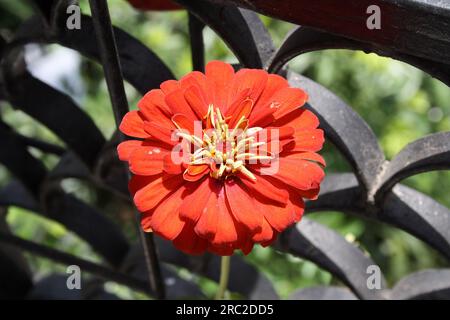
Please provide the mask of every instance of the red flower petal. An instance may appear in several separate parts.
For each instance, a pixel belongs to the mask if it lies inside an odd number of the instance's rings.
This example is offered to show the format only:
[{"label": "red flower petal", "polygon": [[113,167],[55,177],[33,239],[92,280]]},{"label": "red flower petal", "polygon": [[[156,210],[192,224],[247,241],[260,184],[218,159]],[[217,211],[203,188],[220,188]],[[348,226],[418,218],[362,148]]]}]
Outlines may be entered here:
[{"label": "red flower petal", "polygon": [[202,237],[208,239],[209,242],[213,240],[217,231],[219,217],[218,212],[219,208],[218,201],[218,197],[216,192],[213,192],[209,197],[197,222],[194,229],[197,234]]},{"label": "red flower petal", "polygon": [[235,219],[246,227],[251,234],[261,231],[262,220],[263,218],[259,212],[255,210],[255,206],[252,199],[249,195],[245,185],[241,185],[232,179],[228,179],[225,183],[225,191],[228,204]]},{"label": "red flower petal", "polygon": [[209,166],[205,164],[201,164],[203,165],[189,165],[186,171],[183,175],[183,178],[187,181],[197,181],[203,177],[203,176],[209,172]]},{"label": "red flower petal", "polygon": [[150,122],[145,122],[145,123],[144,127],[146,132],[153,138],[169,145],[176,145],[178,142],[178,138],[176,141],[175,138],[177,137],[173,137],[173,132],[170,128],[164,127],[153,121],[148,121]]},{"label": "red flower petal", "polygon": [[192,121],[182,114],[175,114],[172,118],[172,122],[176,125],[178,129],[181,129],[187,131],[187,133],[192,134],[194,133],[194,128],[195,122]]},{"label": "red flower petal", "polygon": [[249,119],[251,126],[267,126],[277,119],[281,118],[298,109],[304,105],[308,97],[302,89],[286,87],[276,91],[271,98],[267,100],[265,105],[258,107]]},{"label": "red flower petal", "polygon": [[226,189],[222,188],[218,195],[217,200],[216,215],[218,216],[217,221],[217,227],[214,239],[212,239],[212,245],[221,245],[232,244],[238,240],[238,236],[234,220],[231,213],[226,201],[225,190]]},{"label": "red flower petal", "polygon": [[267,141],[269,141],[273,140],[274,133],[276,132],[279,140],[282,140],[288,138],[293,137],[296,131],[297,130],[293,127],[287,126],[284,126],[280,127],[268,127],[265,129],[267,133],[267,137],[268,137]]},{"label": "red flower petal", "polygon": [[268,116],[271,120],[265,123],[271,123],[274,118],[270,116],[272,116],[273,110],[269,108],[272,100],[270,100],[276,92],[289,86],[287,80],[278,75],[270,74],[269,73],[266,85],[260,97],[257,102],[251,115],[250,114],[249,123],[253,126],[263,119],[267,120]]},{"label": "red flower petal", "polygon": [[220,185],[216,182],[211,179],[206,179],[201,182],[197,185],[193,189],[190,194],[186,195],[183,201],[180,212],[180,217],[183,219],[188,220],[193,222],[197,222],[199,218],[203,213],[206,207],[210,197],[213,196],[213,192],[218,192],[220,189]]},{"label": "red flower petal", "polygon": [[212,84],[209,83],[207,78],[206,75],[201,72],[197,71],[194,71],[190,73],[181,78],[179,82],[181,86],[181,88],[186,89],[192,86],[198,87],[201,91],[205,98],[210,95],[209,94],[208,90],[212,88]]},{"label": "red flower petal", "polygon": [[128,186],[130,193],[130,194],[134,196],[136,192],[148,185],[152,182],[160,178],[161,176],[162,175],[148,176],[143,176],[133,175],[130,180]]},{"label": "red flower petal", "polygon": [[287,115],[276,120],[272,125],[280,127],[283,126],[289,126],[294,128],[297,130],[312,129],[316,129],[319,125],[319,120],[315,114],[308,110],[303,108],[299,108],[288,114]]},{"label": "red flower petal", "polygon": [[196,114],[199,119],[201,119],[206,115],[208,111],[208,107],[209,103],[205,100],[201,91],[202,90],[195,86],[190,86],[192,87],[187,88],[185,92],[184,91],[184,96],[189,105]]},{"label": "red flower petal", "polygon": [[[231,102],[225,113],[225,118],[230,118],[235,124],[240,118],[238,114],[238,113],[242,113],[242,106],[243,107],[245,107],[244,101],[254,101],[249,98],[249,94],[251,90],[250,88],[247,88],[239,92],[239,94],[235,96],[233,100],[231,100]],[[232,124],[229,128],[233,128]],[[249,108],[251,109],[247,111],[251,111],[252,108]],[[253,103],[250,106],[253,107]],[[246,112],[243,113],[244,115]]]},{"label": "red flower petal", "polygon": [[255,110],[256,111],[258,111],[259,107],[264,107],[270,104],[270,100],[276,92],[289,86],[288,81],[284,78],[278,75],[274,74],[269,74],[267,80],[266,85],[256,105]]},{"label": "red flower petal", "polygon": [[151,143],[154,145],[147,145],[134,149],[130,155],[129,161],[130,167],[131,172],[137,175],[153,175],[161,173],[163,166],[163,158],[169,151],[165,149],[161,144],[155,143]]},{"label": "red flower petal", "polygon": [[288,127],[282,127],[280,128],[268,128],[266,131],[265,129],[259,132],[257,137],[257,141],[266,141],[266,144],[258,147],[256,151],[258,155],[277,155],[286,150],[294,149],[295,145],[293,135],[295,131],[294,128]]},{"label": "red flower petal", "polygon": [[273,235],[272,239],[269,240],[264,242],[260,242],[260,244],[262,247],[266,247],[269,246],[276,240],[278,233],[275,229]]},{"label": "red flower petal", "polygon": [[168,154],[166,154],[163,159],[163,171],[169,174],[175,175],[176,174],[182,174],[184,170],[182,164],[174,163],[172,160],[172,153]]},{"label": "red flower petal", "polygon": [[304,190],[296,190],[296,193],[297,191],[300,197],[310,199],[312,200],[316,200],[318,197],[320,190],[320,186],[314,189]]},{"label": "red flower petal", "polygon": [[173,241],[174,246],[180,250],[193,255],[198,255],[204,253],[207,248],[208,244],[207,240],[200,237],[195,233],[194,228],[194,223],[190,222],[186,222],[180,234]]},{"label": "red flower petal", "polygon": [[231,82],[234,76],[234,70],[232,66],[226,63],[219,61],[211,61],[206,65],[205,69],[205,73],[207,78],[209,82],[213,84],[214,91],[213,94],[213,100],[212,102],[215,107],[225,111],[227,107],[229,93],[230,87]]},{"label": "red flower petal", "polygon": [[324,177],[324,173],[321,167],[315,163],[303,159],[297,154],[293,154],[286,157],[280,158],[278,165],[279,165],[278,170],[273,176],[279,180],[300,190],[308,190],[317,188]]},{"label": "red flower petal", "polygon": [[235,128],[236,125],[242,117],[248,118],[248,116],[251,112],[253,107],[254,101],[249,98],[246,98],[236,104],[237,108],[236,107],[236,112],[231,113],[231,118],[228,123],[230,128]]},{"label": "red flower petal", "polygon": [[144,96],[138,103],[138,107],[147,120],[157,120],[153,118],[156,114],[157,116],[161,114],[161,112],[165,119],[170,119],[169,115],[171,114],[171,110],[167,105],[165,101],[165,94],[159,89],[154,89],[145,94]]},{"label": "red flower petal", "polygon": [[217,192],[213,192],[209,198],[205,207],[205,209],[199,219],[195,227],[195,230],[197,234],[208,239],[213,245],[217,246],[228,245],[236,242],[238,238],[235,225],[227,206],[223,187]]},{"label": "red flower petal", "polygon": [[[208,80],[205,74],[197,71],[194,71],[180,79],[181,88],[187,91],[189,88],[194,87],[199,90],[195,91],[201,99],[206,103],[206,106],[213,103],[213,96],[215,88],[214,89],[214,84],[209,81]],[[201,118],[205,116],[207,109],[207,107],[204,113],[198,114],[199,118]]]},{"label": "red flower petal", "polygon": [[258,175],[256,181],[251,181],[245,177],[241,179],[242,183],[246,185],[246,187],[250,189],[251,194],[257,193],[268,200],[273,201],[279,204],[285,205],[287,202],[289,197],[289,193],[285,190],[274,184],[276,183],[267,176]]},{"label": "red flower petal", "polygon": [[252,240],[259,243],[264,242],[266,242],[272,240],[274,236],[274,230],[270,224],[268,223],[266,218],[264,217],[263,219],[261,231],[253,235]]},{"label": "red flower petal", "polygon": [[175,90],[170,93],[166,95],[165,100],[167,104],[170,108],[172,110],[173,114],[182,114],[188,118],[191,122],[197,121],[199,119],[196,115],[193,110],[187,102],[184,96],[184,90],[178,89],[180,90]]},{"label": "red flower petal", "polygon": [[308,98],[307,94],[302,90],[298,88],[285,88],[278,91],[274,94],[272,98],[272,102],[270,106],[275,108],[275,113],[274,111],[275,118],[280,118],[296,110],[304,105]]},{"label": "red flower petal", "polygon": [[117,150],[119,158],[122,161],[128,161],[130,155],[133,150],[143,145],[143,142],[139,140],[129,140],[123,142],[118,145]]},{"label": "red flower petal", "polygon": [[180,85],[179,85],[178,81],[174,80],[168,80],[161,83],[160,87],[164,94],[167,95],[176,90],[180,89]]},{"label": "red flower petal", "polygon": [[125,134],[132,137],[141,138],[149,138],[149,134],[144,130],[144,119],[139,111],[130,111],[123,118],[119,127],[120,131]]},{"label": "red flower petal", "polygon": [[254,245],[254,241],[252,239],[252,234],[249,234],[248,230],[244,225],[239,223],[235,223],[236,228],[238,236],[238,238],[237,242],[232,245],[235,249],[239,249],[245,254],[243,255],[248,255],[251,251],[252,250]]},{"label": "red flower petal", "polygon": [[183,184],[183,179],[181,175],[173,176],[161,175],[147,185],[141,188],[134,196],[134,202],[139,211],[144,212],[152,209],[164,198],[169,194],[175,191],[179,187]]},{"label": "red flower petal", "polygon": [[304,209],[304,204],[299,195],[296,197],[299,199],[295,199],[296,203],[295,205],[292,201],[292,198],[290,199],[285,207],[276,206],[268,203],[260,202],[260,206],[261,210],[264,214],[264,216],[269,223],[273,228],[279,232],[283,231],[289,226],[295,222],[299,221],[303,213]]},{"label": "red flower petal", "polygon": [[240,241],[239,248],[243,253],[244,255],[248,255],[252,250],[254,246],[254,244],[250,237],[244,241]]},{"label": "red flower petal", "polygon": [[168,240],[172,240],[179,235],[183,228],[186,223],[180,219],[179,214],[180,206],[183,202],[181,195],[186,189],[182,187],[163,200],[155,209],[151,217],[147,223],[143,225],[144,229],[148,226],[155,232],[163,237]]},{"label": "red flower petal", "polygon": [[304,130],[298,131],[294,134],[294,138],[295,144],[290,147],[285,147],[290,151],[311,151],[313,152],[321,150],[324,142],[324,134],[323,130],[319,129],[314,129],[310,130]]},{"label": "red flower petal", "polygon": [[302,152],[295,155],[300,159],[308,160],[319,163],[320,164],[323,166],[326,166],[326,163],[324,158],[320,155],[314,152]]},{"label": "red flower petal", "polygon": [[230,102],[235,100],[233,98],[238,96],[240,92],[249,89],[248,96],[252,101],[257,101],[265,87],[267,82],[268,76],[267,72],[262,70],[250,69],[241,69],[236,73],[232,83],[231,88],[229,95],[228,101]]}]

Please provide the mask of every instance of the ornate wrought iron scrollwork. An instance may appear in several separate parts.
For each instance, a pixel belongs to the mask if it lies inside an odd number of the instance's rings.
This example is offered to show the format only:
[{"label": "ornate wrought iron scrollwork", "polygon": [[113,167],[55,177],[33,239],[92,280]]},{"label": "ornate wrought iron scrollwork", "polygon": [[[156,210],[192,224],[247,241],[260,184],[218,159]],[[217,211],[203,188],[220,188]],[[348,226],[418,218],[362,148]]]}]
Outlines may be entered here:
[{"label": "ornate wrought iron scrollwork", "polygon": [[[339,9],[328,1],[285,0],[282,4],[275,0],[176,0],[189,11],[189,23],[194,69],[202,70],[204,66],[203,27],[208,26],[222,38],[244,67],[261,68],[288,76],[291,85],[305,89],[310,97],[307,107],[318,115],[327,137],[350,164],[353,172],[327,176],[318,200],[307,204],[308,212],[335,210],[383,222],[403,230],[422,240],[450,260],[450,210],[425,195],[401,184],[402,180],[417,173],[435,170],[448,170],[450,166],[450,132],[436,133],[411,143],[390,161],[386,159],[371,128],[354,110],[331,92],[312,80],[288,70],[285,65],[291,58],[306,52],[328,49],[362,50],[398,59],[421,69],[449,85],[450,81],[450,29],[449,25],[450,7],[439,1],[401,0],[339,1]],[[117,162],[104,160],[115,158],[115,146],[120,139],[117,133],[107,142],[90,117],[67,95],[45,84],[28,73],[21,51],[27,43],[56,44],[73,49],[104,66],[106,80],[110,85],[113,111],[122,115],[126,99],[123,93],[123,79],[143,94],[175,76],[155,53],[124,31],[111,26],[107,18],[106,0],[92,1],[93,16],[82,16],[82,29],[69,31],[64,26],[65,20],[61,18],[71,1],[65,0],[45,2],[35,0],[36,15],[22,23],[11,39],[1,39],[0,97],[47,127],[65,142],[65,148],[39,140],[23,137],[0,119],[0,162],[15,178],[0,191],[1,210],[10,206],[22,207],[59,222],[85,240],[104,260],[106,264],[98,264],[12,235],[4,219],[4,212],[0,212],[0,280],[7,285],[0,288],[0,296],[24,297],[38,293],[42,283],[34,284],[22,254],[23,250],[52,259],[56,262],[77,264],[101,279],[114,281],[159,297],[164,297],[161,286],[168,277],[173,280],[166,287],[167,297],[202,296],[201,290],[192,282],[182,279],[171,270],[171,265],[187,268],[193,272],[216,281],[219,277],[217,256],[188,257],[160,239],[156,240],[162,272],[149,279],[161,283],[150,287],[148,279],[142,276],[146,261],[140,246],[149,244],[130,243],[121,230],[97,209],[64,192],[59,186],[61,180],[70,177],[91,182],[97,188],[128,199],[125,174]],[[450,270],[427,270],[410,275],[389,289],[382,279],[382,289],[373,291],[366,287],[366,268],[375,263],[358,248],[327,227],[305,218],[299,227],[294,227],[283,233],[274,248],[310,260],[331,273],[349,288],[321,287],[298,290],[290,298],[386,299],[450,298]],[[239,256],[232,258],[232,269],[241,271],[231,274],[230,289],[250,299],[279,299],[272,283],[266,277]],[[387,14],[387,24],[383,34],[357,31],[358,16],[369,3],[380,5]],[[283,19],[302,25],[294,29],[277,50],[256,12]],[[50,171],[27,150],[28,145],[59,157],[59,164]],[[154,268],[158,264],[154,246],[150,244],[149,251]],[[346,19],[336,19],[337,10],[345,11]]]}]

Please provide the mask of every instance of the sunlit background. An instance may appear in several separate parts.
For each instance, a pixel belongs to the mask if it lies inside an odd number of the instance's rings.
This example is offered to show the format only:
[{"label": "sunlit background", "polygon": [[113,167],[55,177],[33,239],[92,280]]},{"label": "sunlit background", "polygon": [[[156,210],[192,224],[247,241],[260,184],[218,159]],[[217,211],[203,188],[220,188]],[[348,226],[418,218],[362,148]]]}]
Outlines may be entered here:
[{"label": "sunlit background", "polygon": [[[386,155],[389,160],[410,142],[430,133],[450,130],[450,88],[415,68],[394,60],[360,52],[341,50],[328,50],[303,55],[294,59],[289,65],[292,69],[315,80],[334,92],[350,105],[365,119],[375,132]],[[399,230],[373,221],[369,222],[337,212],[320,212],[308,216],[339,232],[349,241],[361,247],[380,267],[390,285],[409,273],[427,268],[449,266],[447,262],[434,250],[419,240]],[[30,45],[26,47],[26,58],[30,71],[34,76],[67,93],[89,114],[108,139],[114,131],[115,126],[108,94],[101,68],[98,64],[81,56],[77,52],[55,45],[46,46]],[[183,11],[142,13],[134,9],[124,0],[109,0],[113,23],[140,40],[157,54],[172,70],[177,78],[192,70],[187,23],[187,13]],[[314,285],[340,284],[338,280],[312,263],[273,250],[257,247],[246,259],[271,279],[280,295],[285,298],[296,289]],[[22,237],[66,251],[92,261],[100,261],[88,244],[61,225],[20,208],[11,207],[8,212],[7,219],[14,233]],[[113,203],[92,192],[92,186],[74,179],[68,179],[63,182],[64,189],[105,212],[118,223],[127,227],[129,237],[136,237],[133,224],[120,201]],[[402,182],[417,189],[450,208],[450,173],[446,171],[420,174]],[[26,136],[38,137],[56,144],[64,145],[58,137],[25,114],[2,102],[0,106],[1,115],[4,121]],[[27,1],[0,0],[0,30],[5,36],[9,36],[6,28],[15,26],[33,13]],[[217,59],[237,63],[236,59],[227,47],[209,28],[204,31],[207,60]],[[35,256],[26,255],[36,276],[41,278],[55,271],[65,272],[65,267]],[[327,143],[323,153],[328,164],[326,173],[350,171],[349,167],[333,146]],[[293,25],[261,16],[278,47]],[[144,295],[113,283],[107,283],[107,289],[123,298],[145,298]],[[213,295],[215,284],[192,274],[187,270],[179,270],[181,276],[198,281],[207,295]],[[126,90],[131,109],[135,107],[141,95],[127,83]],[[32,149],[33,154],[43,159],[47,168],[53,168],[58,158],[41,154],[38,150]],[[8,172],[0,165],[0,187],[9,180]],[[83,13],[90,14],[87,1],[80,2]]]}]

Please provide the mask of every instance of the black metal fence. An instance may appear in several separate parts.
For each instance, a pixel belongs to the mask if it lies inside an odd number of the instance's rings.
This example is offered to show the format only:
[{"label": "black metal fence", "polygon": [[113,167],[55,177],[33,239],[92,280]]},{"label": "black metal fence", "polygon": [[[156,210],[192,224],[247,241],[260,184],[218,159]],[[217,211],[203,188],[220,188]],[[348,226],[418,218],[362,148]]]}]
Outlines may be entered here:
[{"label": "black metal fence", "polygon": [[[213,256],[189,257],[176,250],[170,244],[140,232],[140,243],[130,243],[121,229],[95,208],[64,192],[59,183],[65,178],[75,178],[92,183],[99,190],[128,199],[126,169],[116,160],[115,147],[122,137],[117,133],[107,142],[94,123],[70,97],[35,78],[27,70],[22,48],[29,43],[55,43],[72,49],[102,64],[116,120],[120,120],[128,109],[123,84],[124,78],[142,94],[173,77],[172,73],[152,51],[126,32],[111,26],[107,5],[105,0],[90,0],[92,16],[83,16],[81,30],[66,29],[66,8],[76,0],[33,1],[36,15],[23,22],[10,39],[0,39],[0,97],[47,127],[65,142],[66,148],[19,134],[0,119],[0,162],[15,177],[0,192],[0,297],[17,298],[33,297],[52,298],[48,283],[35,283],[23,255],[24,250],[66,265],[74,264],[94,276],[79,298],[108,298],[101,285],[107,279],[160,298],[202,297],[201,290],[193,283],[178,276],[169,266],[181,266],[217,282],[219,275],[219,259]],[[298,0],[176,0],[189,10],[189,28],[194,69],[202,70],[204,66],[203,28],[208,25],[225,41],[244,67],[260,68],[285,75],[292,85],[305,89],[310,97],[307,107],[319,116],[327,136],[349,163],[354,172],[327,176],[318,200],[307,204],[307,212],[335,210],[392,225],[421,239],[450,260],[450,210],[425,195],[401,184],[402,180],[417,173],[450,168],[450,131],[432,134],[411,143],[390,161],[386,159],[372,130],[356,112],[330,91],[311,80],[288,70],[283,66],[294,57],[309,51],[341,48],[371,52],[410,63],[450,86],[450,5],[447,1],[429,0],[362,0],[358,1]],[[275,245],[276,249],[310,260],[331,273],[348,287],[323,287],[304,289],[294,293],[291,298],[385,299],[450,298],[450,270],[427,270],[409,275],[388,289],[383,279],[379,291],[367,287],[367,268],[375,263],[358,248],[330,229],[305,217],[300,228],[295,226],[282,234]],[[5,219],[6,209],[10,206],[22,207],[59,222],[85,240],[103,258],[104,263],[98,264],[11,234]],[[232,270],[229,289],[251,299],[277,299],[278,295],[268,279],[236,255],[232,260]],[[275,48],[256,12],[303,25],[293,30],[279,48]],[[383,31],[365,29],[361,16],[369,5],[379,5],[383,14]],[[28,151],[29,146],[59,157],[59,163],[50,171]],[[67,293],[62,289],[60,299]]]}]

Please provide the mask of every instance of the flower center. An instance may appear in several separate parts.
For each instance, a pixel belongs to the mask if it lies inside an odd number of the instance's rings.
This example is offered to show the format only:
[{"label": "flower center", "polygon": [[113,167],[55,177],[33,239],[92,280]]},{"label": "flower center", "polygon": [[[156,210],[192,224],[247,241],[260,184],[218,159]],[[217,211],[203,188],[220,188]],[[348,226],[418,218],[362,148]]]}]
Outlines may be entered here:
[{"label": "flower center", "polygon": [[264,129],[257,127],[248,128],[248,119],[243,115],[231,129],[229,119],[224,117],[219,108],[215,108],[210,105],[200,134],[195,134],[191,135],[184,133],[177,134],[190,142],[195,148],[191,153],[189,165],[195,166],[209,164],[211,177],[218,179],[224,179],[237,173],[241,173],[253,180],[257,180],[255,176],[245,165],[254,164],[262,160],[269,160],[274,158],[269,152],[263,151],[260,147],[266,145],[267,141],[259,141],[257,133]]}]

